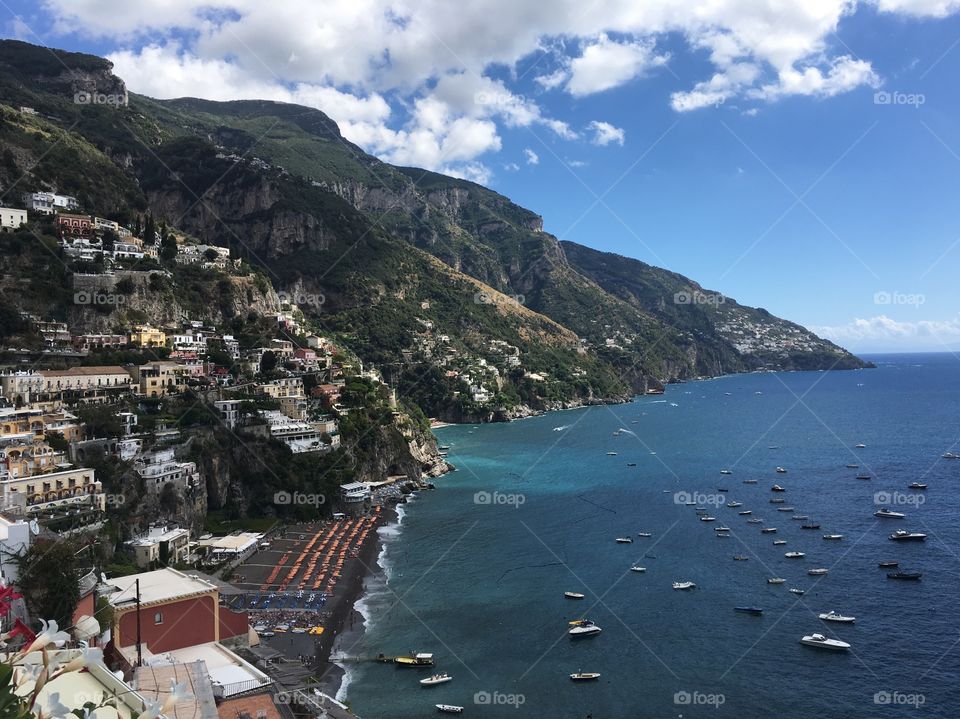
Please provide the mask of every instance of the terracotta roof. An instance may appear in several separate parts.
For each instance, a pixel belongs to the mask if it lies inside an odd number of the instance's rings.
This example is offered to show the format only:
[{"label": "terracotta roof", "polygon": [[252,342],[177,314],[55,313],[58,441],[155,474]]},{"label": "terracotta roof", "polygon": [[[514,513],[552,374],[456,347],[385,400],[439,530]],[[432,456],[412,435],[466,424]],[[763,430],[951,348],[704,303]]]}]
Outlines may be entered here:
[{"label": "terracotta roof", "polygon": [[77,367],[61,370],[40,370],[39,374],[43,376],[88,376],[102,374],[128,374],[121,366],[91,366],[89,367]]},{"label": "terracotta roof", "polygon": [[222,701],[217,708],[219,719],[276,719],[281,719],[281,715],[271,693],[263,693]]}]

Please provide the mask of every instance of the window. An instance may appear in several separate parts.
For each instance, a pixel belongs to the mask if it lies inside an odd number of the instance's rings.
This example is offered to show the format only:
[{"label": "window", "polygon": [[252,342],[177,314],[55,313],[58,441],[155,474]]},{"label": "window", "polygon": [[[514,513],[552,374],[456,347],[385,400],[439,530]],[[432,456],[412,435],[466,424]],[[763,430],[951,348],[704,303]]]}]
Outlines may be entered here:
[{"label": "window", "polygon": [[157,611],[159,612],[155,612],[154,617],[154,621],[155,625],[159,625],[163,624],[163,617],[162,612]]}]

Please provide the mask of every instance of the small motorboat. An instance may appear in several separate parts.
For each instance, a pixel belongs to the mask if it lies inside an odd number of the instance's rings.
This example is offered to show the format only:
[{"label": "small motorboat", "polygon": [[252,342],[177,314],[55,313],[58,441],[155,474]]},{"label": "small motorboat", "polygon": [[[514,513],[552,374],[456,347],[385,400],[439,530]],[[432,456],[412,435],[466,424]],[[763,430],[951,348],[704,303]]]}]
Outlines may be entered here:
[{"label": "small motorboat", "polygon": [[899,566],[899,561],[882,561],[878,563],[878,568],[895,568]]},{"label": "small motorboat", "polygon": [[761,533],[769,533],[767,534],[775,533],[777,532],[777,528],[773,527],[765,527],[761,529]]},{"label": "small motorboat", "polygon": [[854,469],[858,469],[860,465],[856,464],[848,464],[847,463],[846,468]]},{"label": "small motorboat", "polygon": [[795,512],[795,507],[791,507],[787,506],[789,507],[779,507],[778,506],[777,511],[782,512]]},{"label": "small motorboat", "polygon": [[731,508],[736,508],[742,506],[742,503],[737,501],[733,501],[735,502],[730,502],[727,506]]},{"label": "small motorboat", "polygon": [[419,680],[419,685],[426,687],[433,686],[449,682],[453,677],[446,673],[441,673]]},{"label": "small motorboat", "polygon": [[571,622],[573,625],[568,631],[568,635],[573,639],[595,636],[602,632],[601,628],[589,620],[580,620],[575,623]]},{"label": "small motorboat", "polygon": [[784,554],[785,558],[801,558],[805,557],[805,553],[800,551],[791,551]]},{"label": "small motorboat", "polygon": [[636,463],[634,463],[630,462],[632,463],[627,463],[627,466],[630,467],[635,467],[637,466]]},{"label": "small motorboat", "polygon": [[747,613],[755,615],[759,615],[763,613],[763,608],[758,607],[754,606],[738,606],[733,609],[738,612]]},{"label": "small motorboat", "polygon": [[875,517],[882,518],[904,518],[906,514],[888,509],[890,508],[883,507],[877,510],[874,514]]},{"label": "small motorboat", "polygon": [[855,445],[855,448],[862,449],[862,448],[866,448],[866,445],[862,443],[859,443]]},{"label": "small motorboat", "polygon": [[898,530],[889,536],[889,539],[895,541],[924,541],[927,535],[919,532],[909,532],[905,530]]},{"label": "small motorboat", "polygon": [[726,469],[722,469],[721,471],[720,469],[720,474],[725,475],[732,475],[732,470]]},{"label": "small motorboat", "polygon": [[747,479],[742,481],[745,484],[757,484],[759,480],[753,479]]},{"label": "small motorboat", "polygon": [[783,474],[787,473],[787,470],[784,468],[779,466],[774,470],[778,473]]},{"label": "small motorboat", "polygon": [[799,596],[803,596],[805,594],[805,590],[797,588],[790,588],[789,591],[790,592],[794,594]]},{"label": "small motorboat", "polygon": [[780,546],[785,545],[787,544],[787,540],[783,540],[781,539],[779,540],[774,540],[773,543],[774,546]]},{"label": "small motorboat", "polygon": [[859,473],[856,475],[856,479],[861,480],[870,480],[872,476],[866,473]]},{"label": "small motorboat", "polygon": [[886,574],[889,579],[902,580],[919,580],[922,576],[922,572],[918,571],[899,571],[895,572],[890,572]]},{"label": "small motorboat", "polygon": [[831,610],[830,612],[818,614],[820,620],[841,623],[855,623],[855,617],[851,616],[845,616]]},{"label": "small motorboat", "polygon": [[785,492],[786,490],[785,488],[778,484],[774,484],[770,491],[777,492]]},{"label": "small motorboat", "polygon": [[821,525],[818,523],[810,523],[801,525],[801,529],[814,530],[820,529]]},{"label": "small motorboat", "polygon": [[730,489],[726,488],[717,488],[717,491],[720,493],[728,493]]},{"label": "small motorboat", "polygon": [[585,596],[583,593],[568,591],[564,593],[564,597],[568,599],[581,600],[585,598]]},{"label": "small motorboat", "polygon": [[609,451],[605,454],[607,454],[607,456],[617,456],[618,453],[614,451]]},{"label": "small motorboat", "polygon": [[747,520],[747,523],[754,524],[759,524],[763,523],[763,519],[759,518],[752,518]]},{"label": "small motorboat", "polygon": [[909,489],[924,490],[928,488],[927,483],[913,482],[908,486]]},{"label": "small motorboat", "polygon": [[741,516],[747,516],[752,514],[752,510],[744,510],[737,513]]},{"label": "small motorboat", "polygon": [[815,576],[822,576],[828,574],[829,569],[825,568],[814,568],[808,570],[808,575]]},{"label": "small motorboat", "polygon": [[647,538],[651,537],[653,536],[651,532],[638,532],[638,537]]},{"label": "small motorboat", "polygon": [[784,584],[786,580],[783,578],[776,577],[772,578],[768,578],[767,581],[768,584],[775,585]]},{"label": "small motorboat", "polygon": [[458,714],[463,713],[464,707],[460,706],[444,704],[436,704],[435,706],[439,712],[444,713]]},{"label": "small motorboat", "polygon": [[705,522],[711,522],[715,521],[715,517],[705,515],[700,517],[700,521]]},{"label": "small motorboat", "polygon": [[634,565],[630,567],[630,571],[638,573],[641,573],[646,572],[646,568],[642,566],[636,565]]},{"label": "small motorboat", "polygon": [[849,650],[851,645],[842,641],[828,638],[821,634],[816,633],[810,635],[804,636],[800,641],[803,645],[824,649],[839,651]]},{"label": "small motorboat", "polygon": [[791,519],[797,521],[804,521],[809,519],[809,515],[795,515],[791,517]]},{"label": "small motorboat", "polygon": [[948,451],[941,455],[944,459],[954,460],[960,459],[960,454]]},{"label": "small motorboat", "polygon": [[716,532],[727,532],[731,531],[729,527],[723,526],[719,526],[714,528],[715,533]]},{"label": "small motorboat", "polygon": [[840,534],[826,534],[821,537],[825,540],[839,541],[843,539],[844,535]]},{"label": "small motorboat", "polygon": [[781,498],[773,498],[769,500],[769,503],[774,504],[784,504],[785,500]]},{"label": "small motorboat", "polygon": [[599,679],[601,674],[597,672],[584,672],[580,671],[580,672],[569,674],[571,681],[591,681]]},{"label": "small motorboat", "polygon": [[695,589],[697,585],[693,582],[689,581],[683,581],[681,582],[673,582],[672,587],[675,590],[690,590]]},{"label": "small motorboat", "polygon": [[743,555],[734,555],[733,558],[734,561],[748,561],[750,557]]},{"label": "small motorboat", "polygon": [[616,544],[617,543],[626,544],[632,543],[633,539],[630,537],[619,537],[615,539]]}]

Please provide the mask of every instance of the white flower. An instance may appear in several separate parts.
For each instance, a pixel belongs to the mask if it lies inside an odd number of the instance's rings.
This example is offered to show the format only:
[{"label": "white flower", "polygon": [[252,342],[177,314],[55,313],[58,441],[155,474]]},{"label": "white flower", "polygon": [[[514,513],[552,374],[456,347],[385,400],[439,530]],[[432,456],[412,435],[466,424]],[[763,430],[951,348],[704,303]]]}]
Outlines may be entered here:
[{"label": "white flower", "polygon": [[82,641],[79,643],[82,647],[81,652],[62,667],[63,672],[77,671],[94,666],[100,666],[105,668],[103,658],[103,651],[97,647],[89,647],[88,642]]},{"label": "white flower", "polygon": [[59,631],[57,622],[54,620],[46,621],[41,619],[41,632],[25,651],[27,653],[43,649],[50,644],[63,644],[71,638],[66,631]]},{"label": "white flower", "polygon": [[162,704],[156,701],[146,700],[144,702],[145,707],[144,711],[139,714],[139,719],[157,719],[162,711]]},{"label": "white flower", "polygon": [[186,683],[171,681],[171,691],[165,700],[162,707],[161,712],[166,714],[172,711],[176,704],[182,701],[193,700],[194,696],[188,692]]}]

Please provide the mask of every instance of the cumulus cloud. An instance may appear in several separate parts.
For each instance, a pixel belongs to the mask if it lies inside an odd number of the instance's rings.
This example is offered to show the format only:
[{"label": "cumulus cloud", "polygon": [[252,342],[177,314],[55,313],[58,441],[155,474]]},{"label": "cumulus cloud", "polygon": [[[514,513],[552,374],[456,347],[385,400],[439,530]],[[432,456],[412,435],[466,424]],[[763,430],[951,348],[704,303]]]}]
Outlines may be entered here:
[{"label": "cumulus cloud", "polygon": [[624,86],[663,70],[669,55],[657,47],[667,35],[684,40],[688,50],[705,54],[711,70],[686,81],[666,101],[678,112],[691,111],[743,97],[766,103],[787,96],[829,97],[880,81],[868,58],[856,59],[837,51],[832,39],[843,20],[869,4],[871,11],[911,17],[942,17],[960,11],[960,0],[775,0],[748,3],[743,0],[607,0],[584,14],[582,0],[480,0],[470,3],[430,0],[328,0],[322,3],[275,0],[43,0],[42,10],[53,17],[55,33],[95,38],[100,45],[117,47],[112,57],[132,90],[161,97],[193,95],[215,99],[262,98],[304,103],[328,111],[350,139],[386,159],[399,158],[434,169],[458,166],[465,176],[482,177],[482,156],[500,149],[499,128],[520,127],[543,130],[551,140],[578,140],[567,119],[549,115],[535,99],[525,98],[492,74],[508,76],[510,85],[520,82],[519,61],[536,53],[548,54],[547,69],[531,82],[541,93],[564,92],[579,99]]},{"label": "cumulus cloud", "polygon": [[943,350],[950,347],[956,347],[960,341],[960,316],[946,320],[898,321],[883,314],[869,318],[857,318],[844,325],[810,327],[812,331],[837,343],[854,349],[863,348],[917,350]]},{"label": "cumulus cloud", "polygon": [[527,165],[535,165],[539,164],[539,157],[536,152],[529,148],[525,148],[523,152]]},{"label": "cumulus cloud", "polygon": [[613,143],[623,146],[625,139],[625,131],[609,123],[601,121],[592,121],[587,128],[593,132],[592,143],[603,147]]}]

